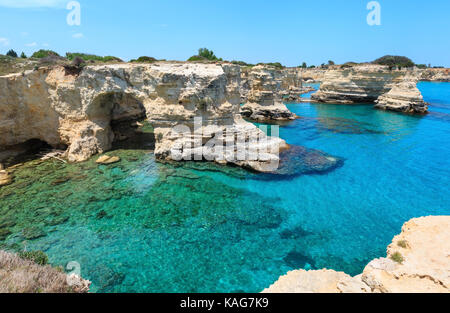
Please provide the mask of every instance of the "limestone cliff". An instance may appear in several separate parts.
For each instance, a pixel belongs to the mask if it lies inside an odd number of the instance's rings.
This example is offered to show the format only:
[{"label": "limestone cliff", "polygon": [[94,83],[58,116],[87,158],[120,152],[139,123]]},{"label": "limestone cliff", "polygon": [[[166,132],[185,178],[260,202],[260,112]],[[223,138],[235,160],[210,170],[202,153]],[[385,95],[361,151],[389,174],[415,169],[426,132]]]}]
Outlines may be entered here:
[{"label": "limestone cliff", "polygon": [[345,104],[358,103],[374,103],[381,95],[386,93],[391,89],[394,84],[402,81],[405,73],[400,71],[390,71],[384,66],[372,65],[369,64],[365,65],[360,65],[348,68],[337,70],[328,70],[325,74],[319,91],[311,96],[312,100],[327,103],[341,103]]},{"label": "limestone cliff", "polygon": [[388,92],[380,96],[376,101],[375,107],[381,109],[400,112],[409,113],[415,113],[422,114],[427,112],[428,110],[427,104],[424,102],[423,97],[421,93],[417,87],[417,82],[415,78],[405,78],[405,80],[393,86],[393,88]]},{"label": "limestone cliff", "polygon": [[446,68],[429,68],[431,69],[427,69],[423,70],[420,76],[420,80],[424,81],[441,82],[450,82],[450,69]]},{"label": "limestone cliff", "polygon": [[282,277],[273,285],[264,291],[268,293],[304,293],[311,292],[322,293],[364,293],[368,292],[383,293],[450,293],[450,216],[432,216],[414,219],[406,223],[402,229],[402,233],[394,238],[392,243],[387,250],[387,257],[374,260],[368,264],[361,275],[355,277],[351,277],[345,273],[328,270],[312,271],[293,271]]},{"label": "limestone cliff", "polygon": [[298,117],[288,110],[283,103],[283,98],[292,94],[301,94],[301,81],[296,70],[292,69],[281,70],[262,65],[254,67],[243,73],[242,91],[244,104],[241,108],[241,114],[245,117],[260,122],[274,120],[293,120]]},{"label": "limestone cliff", "polygon": [[[240,67],[228,64],[201,64],[165,62],[150,65],[138,64],[125,64],[90,66],[84,68],[79,74],[69,73],[62,67],[44,68],[0,77],[0,134],[0,147],[4,148],[33,139],[39,139],[55,147],[67,147],[67,160],[74,162],[86,160],[93,155],[109,150],[115,138],[110,122],[142,119],[146,117],[154,127],[156,140],[155,155],[161,159],[176,159],[193,153],[199,156],[199,160],[206,159],[223,163],[233,163],[260,171],[265,171],[264,165],[278,160],[278,147],[287,148],[283,140],[266,136],[255,126],[244,121],[239,114],[240,92]],[[218,152],[206,143],[214,137],[216,133],[221,133],[228,143],[239,140],[248,146],[251,139],[256,137],[262,140],[251,144],[256,151],[263,150],[250,160],[237,160],[234,156],[236,148],[232,146],[224,152]],[[195,133],[186,131],[186,127],[193,129],[196,126]],[[173,127],[185,125],[182,131]],[[193,122],[202,118],[200,126]]]}]

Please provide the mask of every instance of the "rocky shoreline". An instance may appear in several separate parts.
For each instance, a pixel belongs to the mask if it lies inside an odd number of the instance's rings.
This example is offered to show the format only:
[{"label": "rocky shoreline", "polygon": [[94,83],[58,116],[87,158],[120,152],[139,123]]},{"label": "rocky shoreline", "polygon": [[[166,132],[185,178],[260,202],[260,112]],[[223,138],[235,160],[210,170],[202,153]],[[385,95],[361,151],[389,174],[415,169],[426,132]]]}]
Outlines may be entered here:
[{"label": "rocky shoreline", "polygon": [[[263,172],[270,172],[272,167],[268,165],[280,161],[276,151],[288,148],[284,140],[267,136],[252,124],[244,120],[265,123],[291,121],[299,118],[287,108],[284,102],[302,102],[301,95],[315,89],[304,85],[305,82],[323,81],[319,90],[311,96],[311,102],[340,103],[373,103],[376,108],[407,113],[427,113],[427,106],[415,84],[419,78],[445,79],[446,71],[392,71],[383,66],[367,64],[346,68],[312,69],[290,68],[280,69],[267,65],[244,67],[228,63],[157,62],[152,64],[128,63],[86,66],[79,72],[68,71],[61,65],[43,67],[0,77],[0,88],[5,91],[0,96],[0,131],[4,134],[0,140],[0,160],[19,145],[27,144],[30,140],[38,140],[56,149],[65,150],[64,158],[71,162],[85,161],[94,155],[109,151],[114,143],[126,137],[123,130],[115,127],[132,128],[136,121],[148,120],[154,129],[155,154],[159,160],[177,160],[191,157],[198,161],[214,161],[221,164],[232,164]],[[237,160],[237,142],[244,142],[245,148],[259,151],[253,160]],[[231,140],[235,147],[225,153],[212,149],[211,145],[225,147]],[[0,181],[4,184],[9,183],[9,177],[3,171]],[[258,138],[257,144],[251,142],[253,138]],[[201,119],[201,125],[196,124],[196,120]],[[182,126],[182,132],[174,128]]]},{"label": "rocky shoreline", "polygon": [[376,259],[368,264],[361,275],[352,277],[344,273],[330,270],[308,271],[302,270],[292,271],[283,276],[275,283],[262,292],[267,293],[402,293],[450,293],[450,216],[432,216],[413,219],[403,225],[401,234],[395,237],[387,249],[387,257]]}]

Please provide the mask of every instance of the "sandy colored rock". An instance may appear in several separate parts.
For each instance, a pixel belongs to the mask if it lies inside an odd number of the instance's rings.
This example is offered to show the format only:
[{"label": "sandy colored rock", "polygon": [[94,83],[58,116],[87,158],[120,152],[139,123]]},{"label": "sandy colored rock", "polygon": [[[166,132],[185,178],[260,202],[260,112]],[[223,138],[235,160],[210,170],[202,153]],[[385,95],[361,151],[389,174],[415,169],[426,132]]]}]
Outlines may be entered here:
[{"label": "sandy colored rock", "polygon": [[[413,292],[426,293],[430,292],[439,293],[450,293],[450,216],[432,216],[414,219],[408,222],[403,226],[401,234],[395,237],[387,252],[387,258],[384,258],[372,261],[364,270],[362,279],[367,284],[376,292]],[[396,252],[400,253],[405,260],[401,264],[395,262],[390,259]]]},{"label": "sandy colored rock", "polygon": [[396,111],[411,113],[424,113],[428,109],[423,101],[423,98],[420,92],[416,87],[417,81],[421,74],[419,70],[390,70],[385,66],[369,64],[364,64],[346,68],[328,70],[323,77],[323,81],[318,92],[314,93],[311,97],[312,101],[327,103],[339,103],[343,104],[362,103],[374,103],[379,108]]},{"label": "sandy colored rock", "polygon": [[283,96],[287,96],[292,92],[294,95],[296,92],[301,93],[301,80],[297,71],[292,69],[276,69],[272,67],[263,65],[258,65],[243,73],[241,92],[245,103],[241,108],[241,114],[245,117],[257,121],[284,120],[293,120],[298,117],[287,109],[283,102]]},{"label": "sandy colored rock", "polygon": [[361,293],[369,292],[371,290],[362,282],[360,278],[353,278],[342,272],[338,272],[323,269],[325,270],[311,271],[299,270],[290,272],[286,275],[281,277],[274,285],[263,291],[263,293],[342,293],[346,292]]},{"label": "sandy colored rock", "polygon": [[106,165],[116,163],[121,161],[120,157],[114,156],[109,156],[105,155],[100,157],[96,160],[97,165],[98,164],[101,164]]},{"label": "sandy colored rock", "polygon": [[11,175],[6,171],[4,170],[0,170],[0,187],[8,185],[12,183],[13,179]]},{"label": "sandy colored rock", "polygon": [[411,79],[405,78],[404,81],[393,86],[391,90],[385,94],[382,95],[377,99],[375,107],[381,109],[400,112],[409,113],[417,113],[422,114],[427,112],[428,110],[427,104],[424,102],[423,97],[421,93],[417,87],[417,83],[416,79],[412,78]]},{"label": "sandy colored rock", "polygon": [[[276,152],[279,146],[286,146],[285,142],[278,138],[268,137],[254,125],[244,121],[239,113],[241,71],[239,66],[230,64],[210,64],[167,62],[159,62],[151,64],[121,64],[90,66],[85,67],[79,75],[68,74],[63,67],[59,66],[0,77],[0,133],[0,149],[34,139],[39,139],[55,147],[67,146],[67,159],[71,162],[85,161],[94,155],[103,153],[111,149],[115,136],[110,122],[147,118],[155,130],[155,154],[158,159],[177,160],[179,156],[187,156],[196,153],[204,156],[200,160],[230,163],[258,170],[265,167],[267,155],[270,160],[279,160]],[[248,143],[250,137],[261,137],[263,142],[253,146],[257,151],[262,150],[254,160],[239,160],[233,154],[238,148],[230,149],[226,153],[212,152],[207,143],[214,138],[216,133],[221,133],[230,140],[237,141],[238,136]],[[178,126],[190,129],[190,132],[179,131]],[[196,127],[196,119],[201,119],[201,126]],[[264,147],[270,147],[269,151],[265,151]]]},{"label": "sandy colored rock", "polygon": [[[395,237],[387,250],[387,257],[373,260],[367,266],[362,274],[352,278],[346,274],[330,270],[312,271],[299,270],[290,272],[286,275],[281,277],[276,283],[264,291],[268,293],[306,293],[310,292],[355,293],[367,292],[382,293],[450,293],[450,216],[431,216],[411,220],[403,226],[401,234]],[[401,264],[392,259],[395,253],[400,253],[403,259]]]}]

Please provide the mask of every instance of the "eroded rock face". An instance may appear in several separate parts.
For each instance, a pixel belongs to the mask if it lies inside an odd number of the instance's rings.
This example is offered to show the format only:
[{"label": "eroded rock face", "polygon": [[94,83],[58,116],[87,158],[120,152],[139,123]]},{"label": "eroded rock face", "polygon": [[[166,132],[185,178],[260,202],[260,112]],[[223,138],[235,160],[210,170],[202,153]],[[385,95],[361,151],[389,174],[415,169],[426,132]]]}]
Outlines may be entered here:
[{"label": "eroded rock face", "polygon": [[420,76],[420,80],[424,81],[443,82],[450,82],[450,69],[447,68],[437,69],[430,68],[430,69],[423,70],[421,75]]},{"label": "eroded rock face", "polygon": [[345,273],[328,270],[312,271],[299,270],[290,272],[286,275],[281,277],[276,283],[262,292],[275,293],[305,293],[309,292],[358,293],[374,292],[379,293],[450,293],[450,216],[431,216],[411,220],[403,226],[402,233],[394,238],[392,243],[387,250],[387,257],[374,260],[367,265],[362,275],[351,277]]},{"label": "eroded rock face", "polygon": [[[231,65],[179,63],[163,62],[149,65],[137,64],[128,64],[88,66],[78,76],[67,73],[63,67],[48,68],[0,77],[0,134],[0,147],[5,147],[25,142],[30,139],[40,139],[55,147],[67,146],[67,158],[72,162],[83,161],[98,153],[102,153],[110,149],[114,138],[114,133],[111,128],[111,121],[133,120],[146,117],[155,128],[156,144],[155,153],[158,158],[171,159],[175,156],[190,154],[194,148],[199,153],[212,157],[212,161],[227,162],[249,167],[256,170],[262,170],[260,165],[277,159],[276,149],[287,146],[282,139],[268,137],[252,124],[243,121],[239,113],[241,75],[239,66]],[[245,138],[258,137],[266,139],[252,147],[260,148],[269,147],[268,151],[259,154],[252,160],[236,161],[228,151],[227,158],[220,157],[210,151],[210,146],[203,152],[203,147],[218,131],[227,135],[228,141],[236,141],[239,134]],[[201,126],[196,128],[196,133],[186,133],[175,131],[173,127],[182,125],[194,129],[196,118],[202,120]],[[190,148],[189,143],[201,142],[199,148],[197,144]]]},{"label": "eroded rock face", "polygon": [[338,70],[330,70],[325,73],[321,86],[318,92],[312,95],[311,99],[315,101],[327,103],[340,103],[344,104],[359,103],[373,103],[383,94],[387,93],[395,83],[401,82],[405,74],[399,71],[389,71],[387,67],[375,65],[360,65],[349,68]]},{"label": "eroded rock face", "polygon": [[406,79],[402,82],[395,85],[393,87],[390,91],[385,94],[381,95],[376,101],[375,107],[381,109],[400,112],[409,113],[416,113],[423,114],[427,112],[428,110],[427,104],[424,102],[423,97],[421,93],[417,87],[417,80],[413,79]]},{"label": "eroded rock face", "polygon": [[420,71],[411,71],[407,70],[399,71],[395,70],[393,71],[384,66],[370,64],[366,64],[343,69],[336,69],[328,71],[326,73],[319,91],[311,96],[312,100],[317,102],[350,104],[355,103],[375,103],[376,108],[407,113],[426,113],[428,109],[419,90],[416,85],[421,73]]},{"label": "eroded rock face", "polygon": [[298,117],[288,110],[283,103],[283,98],[292,94],[301,94],[301,81],[296,70],[292,69],[278,70],[274,68],[261,65],[252,68],[247,72],[243,74],[242,94],[245,103],[241,108],[241,114],[245,117],[260,122],[274,120],[293,120]]}]

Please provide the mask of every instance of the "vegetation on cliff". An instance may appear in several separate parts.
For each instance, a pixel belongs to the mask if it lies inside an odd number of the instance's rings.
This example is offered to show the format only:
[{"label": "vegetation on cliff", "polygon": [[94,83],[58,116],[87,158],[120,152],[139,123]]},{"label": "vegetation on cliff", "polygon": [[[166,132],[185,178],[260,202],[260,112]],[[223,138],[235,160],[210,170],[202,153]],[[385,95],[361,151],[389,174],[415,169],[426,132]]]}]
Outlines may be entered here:
[{"label": "vegetation on cliff", "polygon": [[91,61],[98,62],[123,62],[121,59],[113,56],[100,56],[92,54],[79,53],[75,53],[67,52],[66,54],[66,58],[71,61],[78,57],[82,59],[87,62]]},{"label": "vegetation on cliff", "polygon": [[188,61],[223,61],[223,59],[216,56],[213,51],[206,48],[201,48],[198,50],[198,54],[193,56],[188,59]]},{"label": "vegetation on cliff", "polygon": [[375,64],[384,65],[391,67],[396,67],[400,68],[407,67],[413,67],[416,65],[415,64],[412,60],[407,57],[403,56],[398,56],[386,55],[372,62]]},{"label": "vegetation on cliff", "polygon": [[132,63],[153,63],[159,60],[155,59],[157,58],[145,56],[142,56],[137,59],[133,59],[129,61]]},{"label": "vegetation on cliff", "polygon": [[31,57],[34,58],[40,59],[48,57],[52,57],[53,56],[60,57],[60,55],[54,51],[50,50],[44,50],[42,49],[34,53]]}]

